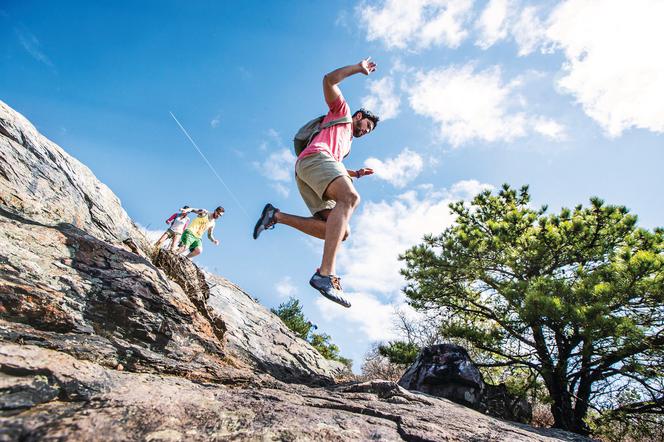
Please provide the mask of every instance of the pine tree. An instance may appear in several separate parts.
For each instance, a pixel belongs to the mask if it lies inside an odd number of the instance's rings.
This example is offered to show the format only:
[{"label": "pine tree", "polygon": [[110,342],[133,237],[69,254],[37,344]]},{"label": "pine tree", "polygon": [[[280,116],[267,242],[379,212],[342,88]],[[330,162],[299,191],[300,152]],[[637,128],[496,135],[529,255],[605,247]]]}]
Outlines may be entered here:
[{"label": "pine tree", "polygon": [[[589,207],[578,206],[571,210],[563,208],[559,214],[546,214],[547,208],[532,209],[527,186],[517,191],[505,185],[496,195],[487,190],[476,196],[470,204],[459,202],[449,205],[456,218],[456,223],[439,235],[425,237],[423,243],[410,249],[401,257],[406,265],[402,272],[408,281],[405,293],[413,307],[427,311],[438,310],[445,318],[440,327],[443,335],[464,340],[491,357],[493,366],[511,366],[528,368],[538,374],[548,391],[556,427],[587,434],[586,420],[590,406],[608,414],[663,413],[664,406],[664,229],[650,231],[636,227],[637,218],[624,207],[606,205],[600,199],[592,198]],[[638,393],[630,403],[618,402],[620,392],[629,387]]]}]

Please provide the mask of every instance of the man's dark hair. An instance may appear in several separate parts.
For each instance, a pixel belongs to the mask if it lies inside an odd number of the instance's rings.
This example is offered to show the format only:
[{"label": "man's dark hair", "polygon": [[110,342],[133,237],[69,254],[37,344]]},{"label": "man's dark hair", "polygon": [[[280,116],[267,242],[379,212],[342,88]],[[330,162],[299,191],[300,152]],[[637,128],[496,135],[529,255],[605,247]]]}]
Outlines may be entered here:
[{"label": "man's dark hair", "polygon": [[225,212],[225,210],[222,206],[218,206],[215,210],[216,213],[216,211]]},{"label": "man's dark hair", "polygon": [[183,209],[189,209],[189,206],[185,205],[186,206],[182,206]]},{"label": "man's dark hair", "polygon": [[374,130],[377,125],[380,119],[379,117],[367,109],[361,108],[354,113],[353,116],[354,117],[359,113],[361,113],[363,119],[366,118],[370,120],[374,123]]}]

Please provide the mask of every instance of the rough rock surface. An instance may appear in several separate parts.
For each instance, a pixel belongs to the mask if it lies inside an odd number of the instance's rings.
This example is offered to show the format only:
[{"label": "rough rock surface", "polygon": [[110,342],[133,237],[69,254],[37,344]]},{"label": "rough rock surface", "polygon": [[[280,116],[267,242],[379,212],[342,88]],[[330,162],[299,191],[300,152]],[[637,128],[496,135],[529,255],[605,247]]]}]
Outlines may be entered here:
[{"label": "rough rock surface", "polygon": [[61,223],[69,223],[102,240],[116,243],[132,236],[143,248],[147,245],[146,240],[122,207],[117,196],[94,176],[90,169],[66,153],[63,149],[40,134],[28,120],[0,100],[0,205],[10,212],[43,224],[54,225]]},{"label": "rough rock surface", "polygon": [[345,367],[339,362],[321,358],[319,353],[303,340],[291,333],[281,320],[236,285],[222,277],[204,272],[206,279],[210,286],[210,297],[208,302],[212,309],[223,317],[228,329],[226,334],[228,351],[266,371],[279,379],[291,381],[305,381],[310,383],[315,379],[326,381],[322,376],[336,377],[344,373]]},{"label": "rough rock surface", "polygon": [[189,260],[161,249],[153,262],[166,272],[167,276],[180,285],[199,308],[212,321],[223,322],[225,345],[226,349],[237,358],[278,378],[290,382],[294,381],[328,383],[334,378],[344,373],[345,367],[339,362],[324,359],[316,350],[289,330],[280,319],[259,303],[237,285],[220,276],[202,271]]},{"label": "rough rock surface", "polygon": [[[167,276],[169,264],[148,259],[149,246],[110,190],[96,180],[89,170],[41,135],[21,116],[0,102],[0,441],[73,440],[402,440],[586,440],[570,433],[537,429],[494,419],[446,400],[411,393],[387,381],[344,385],[320,384],[337,370],[276,321],[275,317],[232,283],[211,274],[199,275],[194,265],[177,257],[170,267],[193,273],[192,284],[186,284],[175,275]],[[131,253],[122,241],[130,234],[143,253]]]},{"label": "rough rock surface", "polygon": [[20,343],[28,343],[54,349],[110,367],[122,366],[126,369],[138,371],[175,374],[209,380],[223,377],[226,353],[213,325],[200,312],[180,287],[170,281],[146,259],[95,238],[69,224],[50,226],[13,215],[0,206],[0,336],[2,340]]},{"label": "rough rock surface", "polygon": [[223,385],[190,381],[181,377],[115,371],[57,352],[27,345],[4,344],[0,346],[0,389],[6,391],[1,401],[4,417],[0,417],[0,440],[109,440],[113,441],[138,440],[182,441],[211,440],[332,440],[340,441],[395,440],[424,441],[522,441],[585,440],[569,433],[536,429],[491,418],[449,401],[411,393],[391,382],[383,381],[326,388],[284,383],[267,379],[227,379]]}]

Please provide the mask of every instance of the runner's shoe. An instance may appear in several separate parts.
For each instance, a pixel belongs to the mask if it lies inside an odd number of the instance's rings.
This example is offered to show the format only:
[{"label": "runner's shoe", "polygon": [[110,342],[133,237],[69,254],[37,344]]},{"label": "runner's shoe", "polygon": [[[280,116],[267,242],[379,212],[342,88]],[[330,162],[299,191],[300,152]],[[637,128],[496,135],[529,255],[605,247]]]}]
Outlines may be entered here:
[{"label": "runner's shoe", "polygon": [[324,276],[319,273],[317,270],[316,272],[309,281],[310,285],[321,293],[325,297],[347,308],[351,307],[350,303],[342,297],[343,293],[339,277],[334,275]]},{"label": "runner's shoe", "polygon": [[261,232],[265,230],[273,229],[276,223],[275,215],[279,210],[277,209],[269,203],[265,205],[265,206],[260,217],[257,222],[253,231],[253,238],[257,239]]}]

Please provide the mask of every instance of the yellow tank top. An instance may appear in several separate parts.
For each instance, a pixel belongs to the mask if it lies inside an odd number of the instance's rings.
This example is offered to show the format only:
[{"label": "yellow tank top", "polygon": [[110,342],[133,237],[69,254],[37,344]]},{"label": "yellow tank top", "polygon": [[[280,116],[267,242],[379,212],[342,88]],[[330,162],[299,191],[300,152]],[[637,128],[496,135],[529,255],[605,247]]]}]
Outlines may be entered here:
[{"label": "yellow tank top", "polygon": [[198,238],[202,238],[201,237],[205,231],[215,224],[214,220],[210,220],[207,215],[203,216],[198,216],[191,222],[187,228],[191,233]]}]

